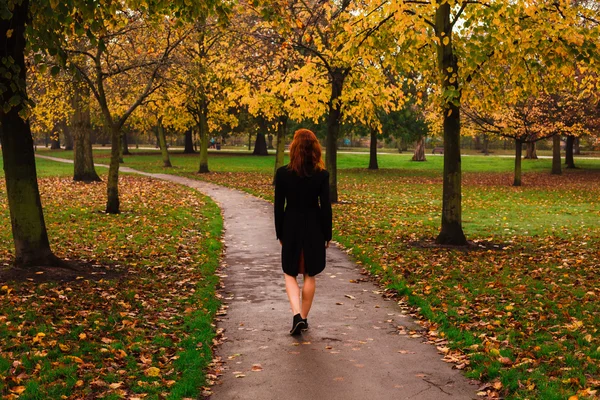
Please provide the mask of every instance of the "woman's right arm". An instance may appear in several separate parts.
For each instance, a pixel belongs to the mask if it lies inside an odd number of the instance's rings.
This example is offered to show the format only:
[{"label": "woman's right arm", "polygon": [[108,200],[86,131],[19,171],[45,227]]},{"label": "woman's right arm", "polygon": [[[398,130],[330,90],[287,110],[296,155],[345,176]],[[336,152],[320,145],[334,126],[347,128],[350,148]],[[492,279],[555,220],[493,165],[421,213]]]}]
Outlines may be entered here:
[{"label": "woman's right arm", "polygon": [[285,172],[281,169],[278,169],[276,173],[275,182],[275,199],[274,203],[275,225],[277,239],[282,240],[283,230],[284,209],[285,205],[285,185],[283,173]]}]

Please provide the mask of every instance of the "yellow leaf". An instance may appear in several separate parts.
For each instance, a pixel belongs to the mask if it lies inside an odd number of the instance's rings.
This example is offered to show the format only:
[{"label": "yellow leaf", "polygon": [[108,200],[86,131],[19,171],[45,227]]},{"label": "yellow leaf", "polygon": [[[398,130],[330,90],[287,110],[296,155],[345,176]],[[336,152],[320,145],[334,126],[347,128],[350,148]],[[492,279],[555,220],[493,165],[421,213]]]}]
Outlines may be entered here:
[{"label": "yellow leaf", "polygon": [[66,352],[70,350],[70,346],[63,344],[59,343],[59,347],[62,351]]},{"label": "yellow leaf", "polygon": [[25,386],[17,386],[9,390],[13,393],[15,393],[19,395],[23,393],[26,389]]},{"label": "yellow leaf", "polygon": [[155,367],[151,367],[147,369],[146,368],[145,374],[150,377],[156,377],[160,376],[160,372],[159,368]]},{"label": "yellow leaf", "polygon": [[84,333],[80,333],[82,334],[79,334],[79,339],[82,340],[86,339],[87,337],[88,336]]},{"label": "yellow leaf", "polygon": [[13,31],[13,29],[10,29],[6,31],[6,37],[8,38],[12,37]]},{"label": "yellow leaf", "polygon": [[570,400],[577,400],[579,399],[578,396],[574,395],[572,396],[571,396],[567,399]]},{"label": "yellow leaf", "polygon": [[445,36],[442,41],[445,46],[447,46],[449,44],[450,40],[448,36]]}]

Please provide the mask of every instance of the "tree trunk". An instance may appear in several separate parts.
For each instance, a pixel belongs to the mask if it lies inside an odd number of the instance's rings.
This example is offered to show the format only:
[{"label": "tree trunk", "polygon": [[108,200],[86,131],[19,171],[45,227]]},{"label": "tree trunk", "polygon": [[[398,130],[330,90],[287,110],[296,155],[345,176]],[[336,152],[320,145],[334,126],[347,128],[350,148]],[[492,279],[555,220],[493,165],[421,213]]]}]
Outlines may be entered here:
[{"label": "tree trunk", "polygon": [[282,116],[279,120],[276,139],[276,147],[275,166],[273,180],[273,186],[275,183],[275,174],[278,169],[284,165],[285,149],[285,143],[286,139],[288,116]]},{"label": "tree trunk", "polygon": [[403,149],[402,148],[402,138],[398,138],[397,140],[396,138],[396,145],[398,152],[398,153],[402,153]]},{"label": "tree trunk", "polygon": [[122,135],[122,155],[131,155],[131,152],[129,151],[128,136],[127,132],[123,132]]},{"label": "tree trunk", "polygon": [[60,140],[60,138],[58,124],[55,127],[55,132],[52,132],[50,136],[51,142],[50,149],[53,150],[57,150],[61,149]]},{"label": "tree trunk", "polygon": [[412,159],[412,161],[426,161],[425,148],[425,137],[420,135],[417,141]]},{"label": "tree trunk", "polygon": [[72,101],[74,112],[72,120],[72,128],[74,143],[74,173],[73,180],[86,182],[101,181],[96,171],[94,166],[91,136],[90,113],[89,102],[90,90],[87,85],[79,84],[75,88]]},{"label": "tree trunk", "polygon": [[580,138],[579,137],[575,137],[574,142],[574,147],[573,154],[576,155],[581,155],[580,140]]},{"label": "tree trunk", "polygon": [[195,153],[193,139],[193,131],[192,129],[188,129],[185,133],[184,151],[182,152],[185,154],[191,154]]},{"label": "tree trunk", "polygon": [[340,68],[334,68],[328,72],[331,83],[331,93],[328,105],[327,127],[326,148],[326,168],[330,175],[329,179],[330,183],[330,199],[332,203],[338,203],[337,176],[337,144],[340,128],[342,115],[340,98],[342,93],[344,81],[349,71],[348,69],[344,70]]},{"label": "tree trunk", "polygon": [[248,136],[248,151],[251,151],[252,149],[252,133],[249,133]]},{"label": "tree trunk", "polygon": [[[26,267],[41,265],[58,265],[60,261],[51,251],[47,234],[37,180],[33,141],[29,123],[18,116],[23,107],[19,103],[7,112],[0,112],[0,143],[2,147],[3,163],[15,251],[15,265]],[[28,0],[23,0],[20,4],[16,3],[12,11],[12,17],[8,20],[0,18],[0,34],[3,38],[0,42],[0,59],[6,59],[10,57],[13,61],[13,66],[7,67],[8,71],[0,73],[0,84],[6,89],[1,95],[2,104],[8,104],[13,95],[26,99],[26,68],[24,56],[26,43],[24,36],[29,4]],[[18,75],[21,87],[16,86],[13,80]],[[10,28],[12,35],[5,34]],[[13,77],[7,77],[9,71]]]},{"label": "tree trunk", "polygon": [[121,133],[119,127],[113,125],[111,128],[111,155],[107,187],[107,200],[106,213],[113,214],[118,214],[120,211],[120,205],[118,189],[118,174],[122,148],[121,143]]},{"label": "tree trunk", "polygon": [[481,151],[482,149],[482,142],[481,137],[484,135],[476,135],[473,139],[473,146],[475,150]]},{"label": "tree trunk", "polygon": [[450,20],[451,5],[447,2],[437,6],[435,23],[439,41],[437,46],[438,62],[438,67],[443,78],[442,85],[444,92],[451,91],[456,93],[455,98],[445,103],[443,107],[444,155],[443,189],[441,230],[436,239],[436,243],[450,245],[466,245],[467,241],[462,228],[461,177],[460,132],[460,94],[458,86],[458,64],[456,56],[453,51],[452,34],[452,26]]},{"label": "tree trunk", "polygon": [[74,149],[73,136],[71,129],[71,128],[66,122],[62,122],[62,129],[64,141],[64,149],[67,150],[72,150]]},{"label": "tree trunk", "polygon": [[525,159],[538,159],[538,157],[536,151],[536,142],[527,142],[526,148],[526,152]]},{"label": "tree trunk", "polygon": [[566,168],[571,169],[576,168],[574,161],[574,155],[573,157],[574,147],[574,141],[575,137],[570,135],[567,136],[565,151],[565,160]]},{"label": "tree trunk", "polygon": [[258,132],[256,136],[255,147],[254,145],[253,155],[259,155],[264,156],[268,155],[267,142],[266,144],[265,133],[263,132]]},{"label": "tree trunk", "polygon": [[522,160],[521,162],[522,156],[522,146],[523,142],[519,139],[515,139],[516,143],[515,158],[515,162],[514,177],[513,186],[521,186],[522,182],[521,181],[521,176],[522,168],[521,169]]},{"label": "tree trunk", "polygon": [[274,149],[273,142],[273,135],[269,133],[267,137],[267,148],[270,150]]},{"label": "tree trunk", "polygon": [[369,164],[368,169],[375,170],[379,169],[378,168],[377,149],[377,136],[378,132],[377,131],[374,127],[370,127],[370,153]]},{"label": "tree trunk", "polygon": [[208,162],[208,150],[209,140],[208,115],[208,106],[204,99],[200,108],[200,122],[199,126],[200,136],[200,163],[198,173],[209,173]]},{"label": "tree trunk", "polygon": [[159,145],[162,157],[164,167],[168,168],[172,167],[166,141],[164,127],[162,123],[162,116],[158,120],[157,130],[157,134],[159,142]]},{"label": "tree trunk", "polygon": [[561,175],[562,173],[561,159],[560,148],[561,141],[560,139],[560,135],[554,135],[553,138],[553,152],[552,165],[552,169],[551,173],[557,175]]},{"label": "tree trunk", "polygon": [[483,149],[481,150],[484,155],[489,155],[489,139],[488,135],[483,135]]}]

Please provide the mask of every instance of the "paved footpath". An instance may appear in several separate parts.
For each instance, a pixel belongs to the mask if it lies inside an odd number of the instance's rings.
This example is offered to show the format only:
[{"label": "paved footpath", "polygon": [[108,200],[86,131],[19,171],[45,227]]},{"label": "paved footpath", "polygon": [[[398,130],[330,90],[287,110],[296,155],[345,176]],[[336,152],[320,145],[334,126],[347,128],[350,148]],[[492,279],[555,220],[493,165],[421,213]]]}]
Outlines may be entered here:
[{"label": "paved footpath", "polygon": [[379,288],[359,273],[360,268],[342,251],[335,246],[328,248],[326,270],[317,277],[317,292],[309,318],[310,329],[297,338],[289,335],[292,316],[285,291],[280,262],[280,246],[275,237],[272,204],[239,191],[196,180],[164,174],[149,174],[122,167],[120,171],[136,173],[189,186],[213,198],[222,209],[225,226],[225,260],[223,296],[229,311],[218,324],[227,338],[216,352],[225,362],[220,381],[213,389],[212,400],[354,400],[407,399],[428,400],[477,398],[475,386],[450,364],[443,362],[435,347],[424,343],[422,338],[413,338],[407,333],[420,328],[413,319],[405,314],[398,304],[381,296]]}]

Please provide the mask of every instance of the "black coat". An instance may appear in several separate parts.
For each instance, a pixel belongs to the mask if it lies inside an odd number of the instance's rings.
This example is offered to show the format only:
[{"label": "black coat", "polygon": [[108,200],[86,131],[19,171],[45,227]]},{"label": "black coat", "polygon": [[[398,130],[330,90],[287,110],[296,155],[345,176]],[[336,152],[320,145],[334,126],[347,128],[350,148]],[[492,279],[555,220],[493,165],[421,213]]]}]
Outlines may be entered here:
[{"label": "black coat", "polygon": [[301,177],[285,166],[277,169],[275,181],[275,223],[277,238],[282,241],[282,269],[288,275],[297,276],[301,251],[305,252],[304,257],[305,272],[310,276],[314,276],[323,271],[326,259],[325,242],[330,241],[332,237],[332,212],[329,194],[329,174],[325,169],[306,177]]}]

